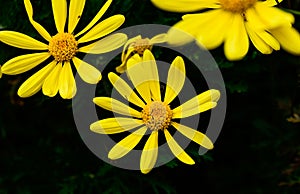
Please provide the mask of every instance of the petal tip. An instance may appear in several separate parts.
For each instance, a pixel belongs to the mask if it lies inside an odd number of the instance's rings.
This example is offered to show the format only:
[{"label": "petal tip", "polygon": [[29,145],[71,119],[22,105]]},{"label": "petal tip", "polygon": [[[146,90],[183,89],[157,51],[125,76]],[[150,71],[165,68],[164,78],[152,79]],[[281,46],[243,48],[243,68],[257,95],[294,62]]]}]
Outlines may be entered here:
[{"label": "petal tip", "polygon": [[211,90],[212,94],[212,101],[217,102],[220,98],[221,94],[219,90],[213,89]]},{"label": "petal tip", "polygon": [[22,98],[23,98],[27,97],[25,96],[23,91],[20,90],[20,87],[17,92],[17,95]]},{"label": "petal tip", "polygon": [[209,138],[205,138],[202,143],[202,146],[209,150],[212,150],[214,147],[214,145]]},{"label": "petal tip", "polygon": [[94,97],[93,99],[93,103],[97,104],[96,103],[98,102],[99,98],[100,97]]},{"label": "petal tip", "polygon": [[95,82],[96,85],[100,80],[101,82],[102,76],[102,74],[100,73],[97,78],[96,80],[96,84]]},{"label": "petal tip", "polygon": [[148,174],[152,169],[141,169],[141,172],[144,174]]},{"label": "petal tip", "polygon": [[109,72],[108,75],[109,80],[110,80],[116,76],[118,76],[113,72]]},{"label": "petal tip", "polygon": [[217,103],[215,102],[211,102],[211,109],[215,108],[217,105]]},{"label": "petal tip", "polygon": [[185,163],[189,165],[194,165],[195,163],[195,161],[193,160],[189,161]]},{"label": "petal tip", "polygon": [[117,156],[117,155],[110,151],[108,154],[108,158],[111,160],[115,160],[121,158]]},{"label": "petal tip", "polygon": [[99,130],[100,128],[101,130],[101,127],[98,122],[99,121],[92,123],[90,126],[90,130],[94,132],[98,132]]}]

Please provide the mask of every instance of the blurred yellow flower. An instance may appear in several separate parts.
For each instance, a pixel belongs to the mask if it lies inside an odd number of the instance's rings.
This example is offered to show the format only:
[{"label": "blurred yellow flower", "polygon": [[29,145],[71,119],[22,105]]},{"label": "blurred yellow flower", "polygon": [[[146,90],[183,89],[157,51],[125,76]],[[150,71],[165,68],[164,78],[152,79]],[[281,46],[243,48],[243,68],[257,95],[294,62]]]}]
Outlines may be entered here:
[{"label": "blurred yellow flower", "polygon": [[[75,28],[81,17],[85,4],[85,0],[70,0],[69,11],[67,9],[67,0],[52,0],[52,7],[56,28],[58,32],[56,35],[52,36],[38,23],[33,18],[33,10],[30,0],[24,0],[25,8],[31,24],[48,43],[46,44],[21,33],[13,31],[0,31],[0,41],[12,46],[24,49],[44,51],[36,53],[23,55],[14,58],[6,62],[2,67],[2,73],[12,75],[23,73],[35,67],[46,60],[51,56],[54,57],[52,61],[24,82],[19,89],[17,94],[21,97],[28,97],[33,95],[42,89],[44,95],[52,97],[56,95],[59,91],[61,97],[65,99],[71,99],[76,93],[76,85],[71,66],[72,62],[80,76],[86,83],[95,84],[101,79],[101,72],[91,65],[76,57],[77,52],[97,54],[108,52],[118,48],[124,44],[127,40],[127,36],[121,33],[117,33],[106,37],[96,42],[91,42],[107,35],[114,31],[122,25],[125,19],[123,15],[115,15],[108,18],[97,24],[96,24],[106,11],[113,0],[108,0],[92,20],[85,28],[75,35],[73,33]],[[66,27],[66,19],[68,19],[68,23]],[[80,45],[85,43],[85,47]]]},{"label": "blurred yellow flower", "polygon": [[249,38],[257,49],[264,54],[270,54],[273,50],[279,50],[280,47],[293,54],[300,55],[300,35],[292,26],[294,19],[293,15],[274,7],[277,4],[275,0],[257,1],[259,0],[162,0],[151,0],[156,6],[167,11],[182,12],[193,12],[209,8],[212,9],[202,13],[188,14],[183,16],[181,21],[174,25],[175,28],[169,30],[168,35],[170,44],[180,44],[191,41],[189,37],[180,35],[178,29],[186,32],[195,37],[198,43],[208,49],[213,49],[219,47],[224,41],[224,52],[226,57],[230,60],[240,60],[247,54],[249,47]]},{"label": "blurred yellow flower", "polygon": [[1,64],[0,67],[0,79],[2,77],[2,73]]},{"label": "blurred yellow flower", "polygon": [[162,43],[166,42],[166,34],[158,34],[150,39],[148,38],[142,38],[141,34],[137,36],[132,38],[127,41],[123,48],[121,59],[122,63],[120,66],[116,67],[116,71],[119,73],[124,73],[125,69],[126,71],[126,66],[128,59],[137,53],[137,55],[138,53],[141,57],[146,49],[151,50],[154,44]]},{"label": "blurred yellow flower", "polygon": [[[169,105],[181,91],[185,81],[185,66],[182,57],[176,57],[169,68],[165,94],[161,96],[158,71],[154,57],[149,50],[145,50],[142,59],[137,53],[127,61],[127,71],[135,88],[142,98],[137,95],[124,80],[112,72],[108,74],[109,79],[114,87],[126,100],[140,108],[140,112],[115,99],[107,97],[97,97],[93,99],[94,103],[103,108],[128,117],[117,117],[100,120],[91,124],[90,129],[94,132],[102,134],[114,134],[139,128],[119,142],[109,151],[108,156],[112,160],[121,158],[134,148],[149,129],[151,133],[142,151],[140,162],[140,168],[142,173],[148,173],[154,166],[156,162],[158,154],[158,134],[163,132],[171,152],[181,161],[187,164],[195,164],[194,160],[182,149],[169,132],[168,128],[172,126],[189,139],[208,149],[213,149],[213,143],[206,135],[187,126],[181,124],[173,120],[185,118],[206,111],[215,107],[220,96],[220,91],[213,89],[209,90],[202,93],[173,109]],[[140,58],[139,64],[133,58]]]},{"label": "blurred yellow flower", "polygon": [[287,119],[288,122],[295,123],[300,123],[300,116],[296,113],[294,113],[293,116],[292,116],[288,118]]}]

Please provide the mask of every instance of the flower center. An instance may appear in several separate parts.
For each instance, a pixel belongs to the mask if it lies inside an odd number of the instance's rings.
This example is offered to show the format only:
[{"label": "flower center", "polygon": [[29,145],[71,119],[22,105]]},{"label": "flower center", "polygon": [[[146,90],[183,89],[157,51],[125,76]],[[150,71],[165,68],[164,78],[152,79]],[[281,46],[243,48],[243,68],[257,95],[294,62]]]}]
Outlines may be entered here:
[{"label": "flower center", "polygon": [[150,40],[147,38],[143,39],[140,39],[135,41],[132,45],[133,46],[135,51],[140,55],[143,55],[144,51],[147,49],[151,50],[152,49],[152,45],[150,44]]},{"label": "flower center", "polygon": [[49,43],[49,51],[51,55],[55,58],[55,60],[59,62],[68,61],[74,57],[78,49],[78,47],[77,49],[78,43],[73,35],[69,33],[59,33],[52,37],[52,38],[50,42]]},{"label": "flower center", "polygon": [[171,122],[172,116],[172,111],[168,105],[160,101],[152,101],[152,102],[146,105],[142,111],[142,117],[143,121],[147,127],[151,130],[155,130],[156,131],[160,130],[167,129]]},{"label": "flower center", "polygon": [[244,13],[247,9],[253,6],[257,1],[258,0],[219,0],[221,5],[223,9],[228,11],[240,13]]}]

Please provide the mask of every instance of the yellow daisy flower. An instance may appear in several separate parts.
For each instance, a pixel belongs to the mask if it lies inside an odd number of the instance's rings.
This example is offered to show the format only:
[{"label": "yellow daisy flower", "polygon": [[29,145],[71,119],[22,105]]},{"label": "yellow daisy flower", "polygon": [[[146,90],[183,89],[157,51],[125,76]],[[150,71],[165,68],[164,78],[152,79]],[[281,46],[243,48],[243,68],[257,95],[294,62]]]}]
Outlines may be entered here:
[{"label": "yellow daisy flower", "polygon": [[[279,50],[280,47],[293,54],[300,55],[300,35],[292,26],[294,19],[293,15],[274,7],[277,4],[275,0],[257,1],[259,0],[162,0],[151,0],[156,6],[167,11],[182,12],[191,12],[211,8],[211,10],[202,13],[188,14],[183,16],[181,21],[177,23],[174,27],[189,33],[196,38],[197,42],[209,49],[213,49],[219,47],[224,41],[224,53],[229,60],[237,60],[241,59],[247,54],[249,46],[249,38],[257,49],[264,54],[270,54],[273,50]],[[172,29],[168,32],[169,44],[178,44],[192,40],[189,38],[178,35],[178,30]]]},{"label": "yellow daisy flower", "polygon": [[[99,54],[108,52],[118,48],[124,44],[127,40],[127,36],[121,33],[117,33],[106,37],[94,43],[89,43],[107,35],[114,31],[122,25],[125,19],[123,15],[115,15],[108,18],[97,24],[96,23],[103,15],[111,4],[112,0],[108,0],[92,20],[85,28],[75,35],[73,33],[75,28],[81,17],[85,4],[85,0],[70,0],[69,9],[69,13],[67,10],[67,0],[52,0],[52,6],[55,23],[58,33],[52,37],[39,23],[33,20],[33,10],[30,0],[24,0],[25,8],[31,24],[48,43],[46,44],[21,33],[13,31],[0,31],[0,41],[12,46],[25,49],[44,51],[36,53],[23,55],[14,58],[6,62],[2,67],[2,72],[5,74],[13,75],[25,72],[35,67],[46,60],[51,56],[55,59],[24,82],[18,90],[19,97],[28,97],[33,95],[42,89],[43,94],[52,97],[59,92],[62,98],[69,99],[75,95],[76,91],[76,85],[71,66],[72,62],[80,76],[86,83],[96,84],[101,78],[101,73],[96,68],[76,57],[77,52]],[[68,25],[65,24],[68,17]]]},{"label": "yellow daisy flower", "polygon": [[131,129],[138,128],[129,135],[115,145],[108,153],[108,158],[114,160],[122,157],[132,150],[136,146],[147,131],[152,132],[145,144],[141,155],[140,168],[142,173],[148,173],[154,166],[156,162],[158,154],[158,136],[160,132],[163,132],[171,152],[181,161],[187,164],[195,164],[194,160],[180,147],[167,129],[172,126],[189,139],[208,149],[213,149],[213,144],[209,138],[204,134],[189,127],[174,121],[174,119],[182,119],[208,110],[215,107],[220,96],[219,90],[212,89],[202,93],[173,109],[169,105],[181,91],[185,81],[185,66],[182,57],[176,57],[169,68],[166,89],[163,99],[161,93],[160,88],[158,71],[154,57],[149,50],[145,50],[144,54],[141,58],[137,53],[134,57],[140,57],[141,64],[130,58],[127,64],[127,71],[135,88],[142,98],[137,95],[124,80],[112,72],[108,74],[108,78],[118,92],[128,101],[141,108],[141,111],[134,109],[115,99],[107,97],[97,97],[93,99],[94,103],[103,108],[128,117],[117,117],[100,120],[90,125],[90,129],[94,132],[102,134],[113,134],[131,130]]},{"label": "yellow daisy flower", "polygon": [[121,59],[122,63],[120,66],[116,67],[116,71],[119,73],[124,73],[126,69],[126,64],[129,58],[136,54],[137,52],[141,57],[146,49],[151,50],[154,44],[162,43],[166,42],[166,34],[160,34],[150,38],[152,39],[146,38],[142,38],[141,34],[137,36],[132,38],[127,41],[123,48]]}]

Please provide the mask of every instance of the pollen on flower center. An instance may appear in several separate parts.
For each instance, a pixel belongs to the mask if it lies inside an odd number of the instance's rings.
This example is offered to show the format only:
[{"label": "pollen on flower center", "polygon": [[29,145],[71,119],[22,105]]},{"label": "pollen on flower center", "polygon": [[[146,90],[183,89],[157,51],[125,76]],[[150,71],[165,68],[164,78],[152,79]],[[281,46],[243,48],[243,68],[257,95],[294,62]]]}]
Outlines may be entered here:
[{"label": "pollen on flower center", "polygon": [[224,9],[228,11],[240,13],[244,13],[247,9],[253,6],[257,1],[258,0],[219,0],[222,7]]},{"label": "pollen on flower center", "polygon": [[170,125],[172,117],[172,111],[168,105],[160,101],[153,101],[146,105],[142,111],[142,117],[143,121],[147,127],[151,130],[155,130],[156,131],[166,129]]},{"label": "pollen on flower center", "polygon": [[49,43],[49,51],[51,55],[55,58],[55,60],[60,62],[64,61],[68,61],[74,57],[78,49],[78,47],[77,49],[78,43],[73,35],[69,33],[59,33],[52,37],[52,38],[50,42]]},{"label": "pollen on flower center", "polygon": [[139,39],[135,41],[132,45],[134,49],[138,54],[143,55],[144,51],[147,49],[151,50],[152,49],[152,45],[150,44],[150,40],[147,38],[143,39]]}]

